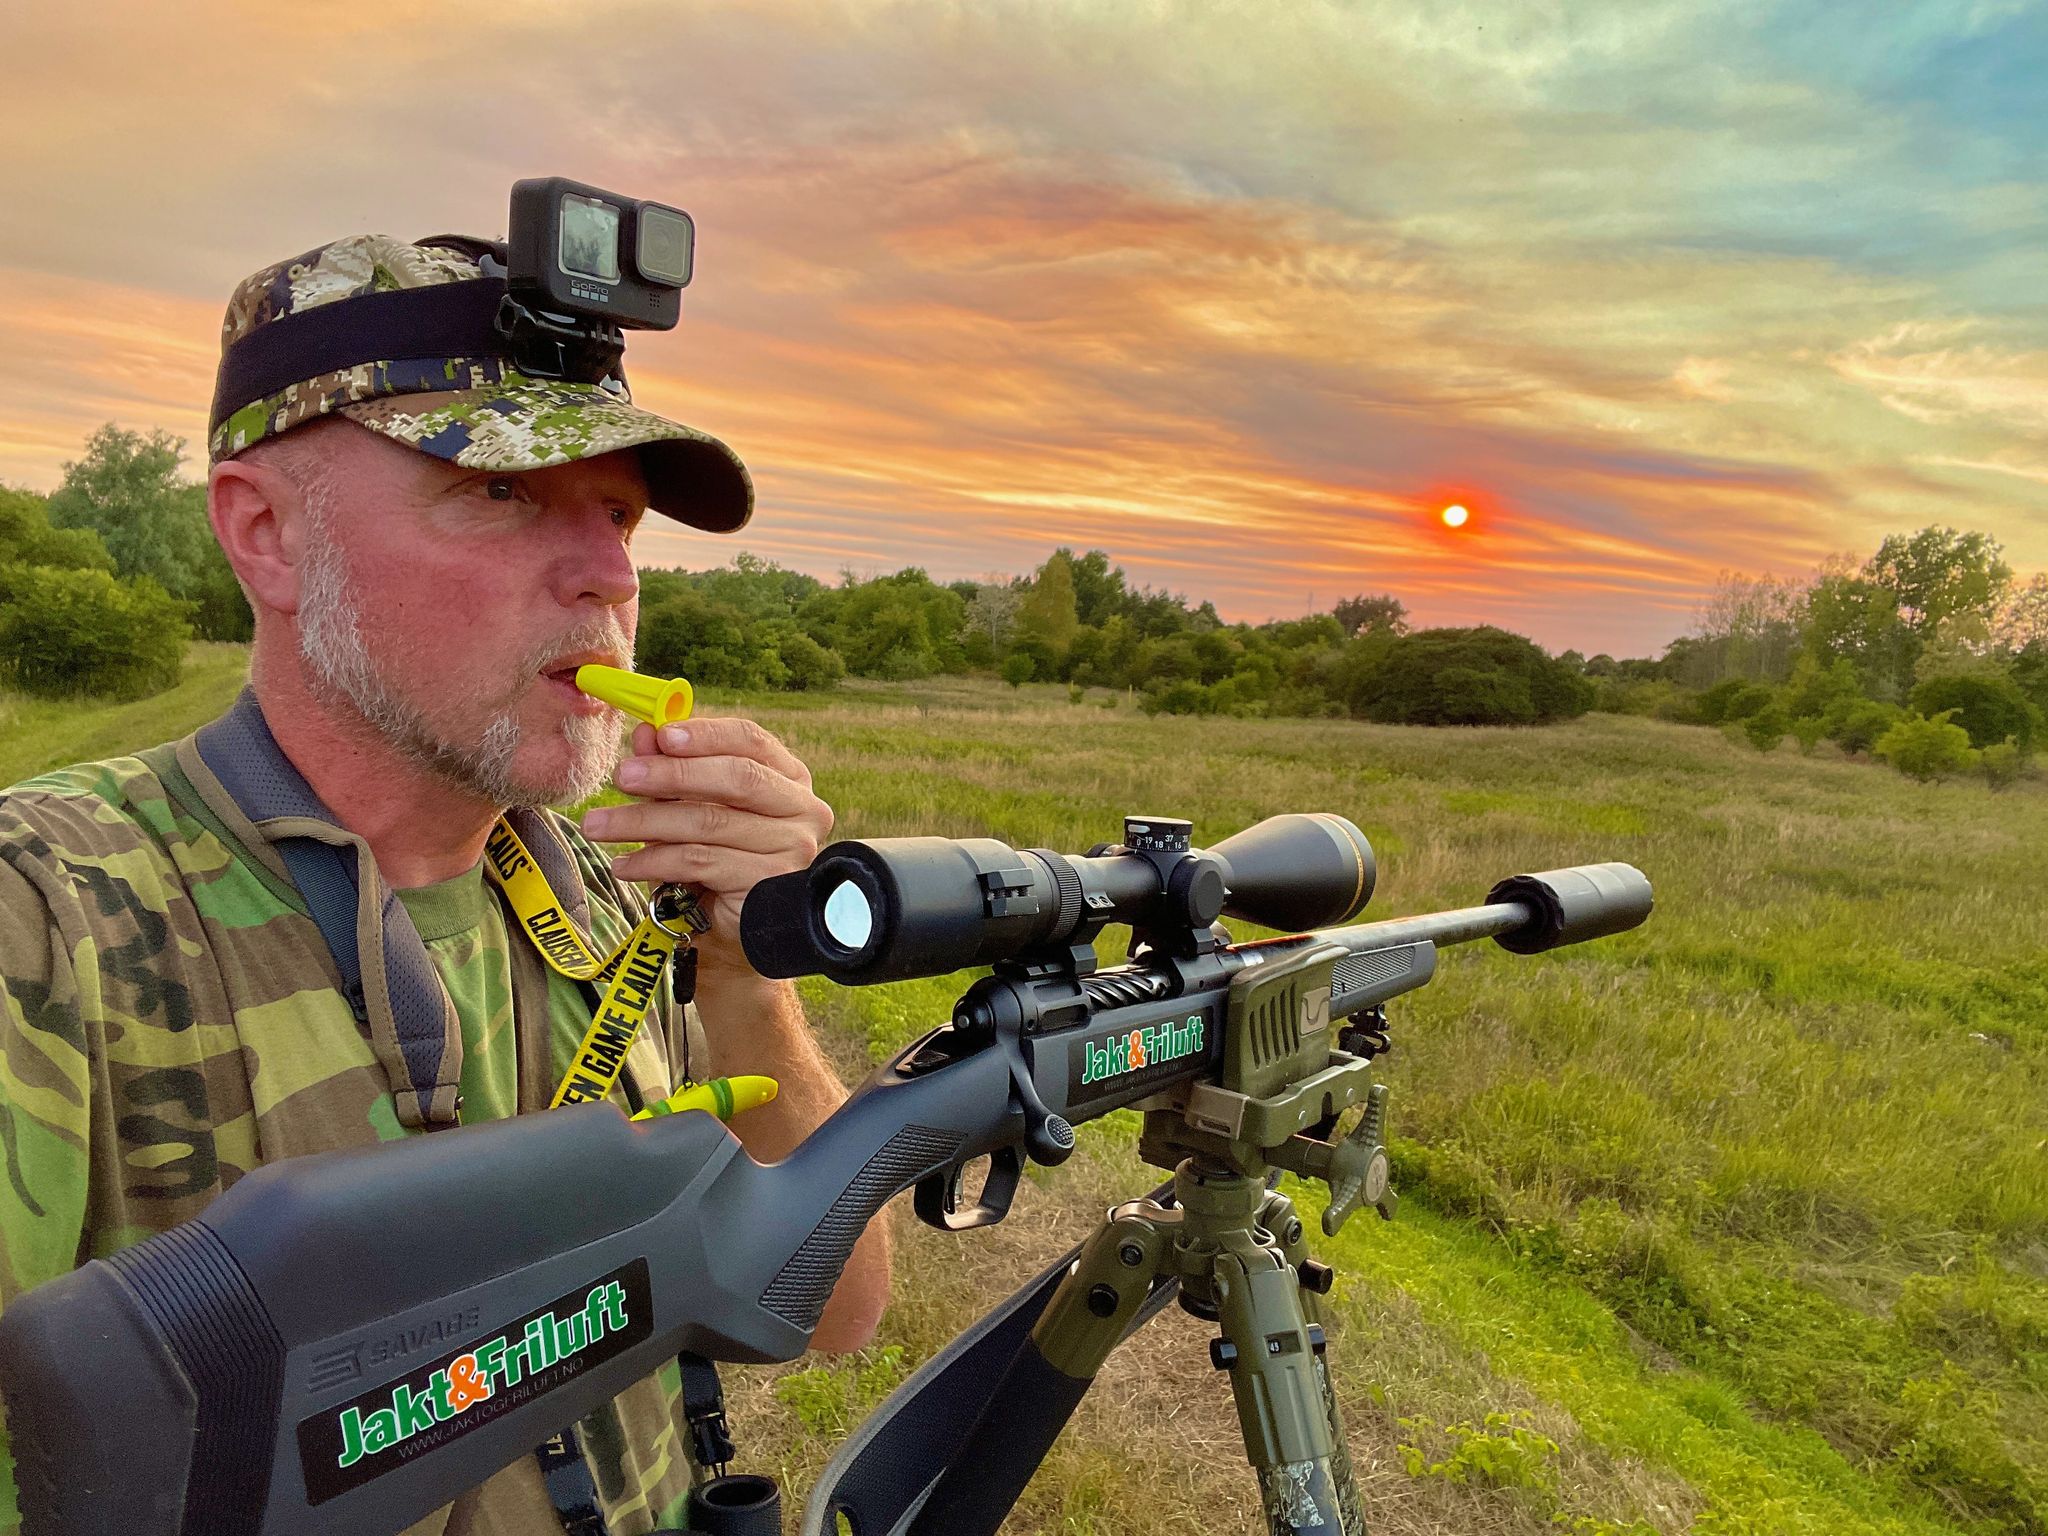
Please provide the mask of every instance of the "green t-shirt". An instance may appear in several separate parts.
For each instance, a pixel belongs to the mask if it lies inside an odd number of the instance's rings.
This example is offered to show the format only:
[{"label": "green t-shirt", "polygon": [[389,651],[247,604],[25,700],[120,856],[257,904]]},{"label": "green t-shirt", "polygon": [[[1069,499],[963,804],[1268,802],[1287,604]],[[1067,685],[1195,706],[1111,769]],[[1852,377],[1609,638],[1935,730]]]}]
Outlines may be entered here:
[{"label": "green t-shirt", "polygon": [[[197,762],[188,740],[172,747],[47,774],[0,794],[0,1250],[0,1307],[43,1281],[193,1217],[242,1174],[267,1161],[405,1136],[383,1068],[343,995],[324,940],[261,837]],[[544,1106],[590,1020],[590,993],[547,968],[507,925],[504,900],[479,869],[401,897],[459,1016],[462,1119],[472,1123]],[[678,1525],[693,1476],[677,1372],[672,1363],[581,1423],[580,1436],[615,1536]],[[524,1457],[456,1506],[419,1522],[407,1536],[560,1536],[533,1459]],[[563,818],[550,818],[585,882],[592,945],[607,954],[639,919],[639,895],[611,878],[607,859]],[[664,999],[627,1058],[626,1076],[643,1098],[667,1093],[683,1065],[685,1028]],[[12,1469],[0,1423],[0,1536],[16,1536]],[[528,1000],[545,997],[544,1033],[520,1039]]]}]

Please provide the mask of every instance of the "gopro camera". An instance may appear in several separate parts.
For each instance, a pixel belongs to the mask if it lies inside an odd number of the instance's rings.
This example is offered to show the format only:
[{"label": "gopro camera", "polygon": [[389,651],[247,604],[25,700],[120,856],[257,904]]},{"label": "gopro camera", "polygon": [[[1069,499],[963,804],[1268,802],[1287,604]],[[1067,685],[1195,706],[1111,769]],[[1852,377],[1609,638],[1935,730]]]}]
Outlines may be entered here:
[{"label": "gopro camera", "polygon": [[509,285],[532,308],[637,329],[671,329],[679,322],[681,290],[691,279],[695,227],[687,212],[651,201],[628,198],[564,177],[519,180],[512,191],[507,258]]}]

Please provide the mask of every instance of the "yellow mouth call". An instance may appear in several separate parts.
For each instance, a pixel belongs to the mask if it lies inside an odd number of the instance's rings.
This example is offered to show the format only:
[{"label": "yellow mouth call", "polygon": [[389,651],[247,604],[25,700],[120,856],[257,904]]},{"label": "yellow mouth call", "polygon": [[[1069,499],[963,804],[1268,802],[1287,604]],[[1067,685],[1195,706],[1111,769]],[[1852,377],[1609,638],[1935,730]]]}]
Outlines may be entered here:
[{"label": "yellow mouth call", "polygon": [[774,1100],[778,1092],[778,1081],[766,1076],[743,1075],[727,1078],[719,1078],[684,1088],[667,1099],[650,1104],[631,1118],[644,1120],[685,1110],[703,1109],[723,1120],[730,1120],[733,1115]]},{"label": "yellow mouth call", "polygon": [[576,669],[575,685],[579,690],[651,725],[658,726],[689,718],[693,707],[693,690],[688,680],[680,678],[664,680],[600,664],[586,664]]}]

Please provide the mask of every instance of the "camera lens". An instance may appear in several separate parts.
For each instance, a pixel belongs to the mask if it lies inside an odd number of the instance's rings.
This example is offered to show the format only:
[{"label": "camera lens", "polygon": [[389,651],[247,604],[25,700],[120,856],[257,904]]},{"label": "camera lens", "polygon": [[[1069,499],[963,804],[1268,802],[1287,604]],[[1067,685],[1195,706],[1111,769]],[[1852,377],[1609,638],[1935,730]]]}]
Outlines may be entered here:
[{"label": "camera lens", "polygon": [[676,287],[687,286],[691,276],[693,227],[687,214],[658,205],[642,204],[639,211],[636,264],[641,276],[651,281]]},{"label": "camera lens", "polygon": [[826,931],[833,941],[850,951],[858,952],[867,946],[873,934],[874,912],[868,897],[852,880],[844,880],[828,893],[822,905],[822,920]]}]

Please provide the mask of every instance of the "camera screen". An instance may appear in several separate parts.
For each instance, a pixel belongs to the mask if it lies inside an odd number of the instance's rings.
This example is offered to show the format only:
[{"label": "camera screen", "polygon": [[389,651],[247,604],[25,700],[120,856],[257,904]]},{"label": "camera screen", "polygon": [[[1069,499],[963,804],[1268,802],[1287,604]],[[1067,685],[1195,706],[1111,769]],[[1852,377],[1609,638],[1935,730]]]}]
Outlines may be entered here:
[{"label": "camera screen", "polygon": [[559,262],[564,273],[615,284],[620,278],[619,235],[620,211],[610,203],[565,192],[561,200]]}]

